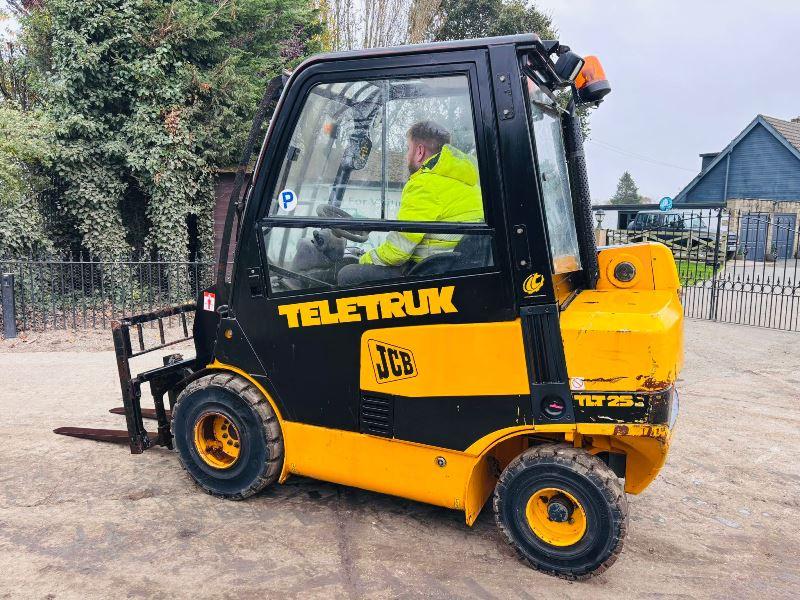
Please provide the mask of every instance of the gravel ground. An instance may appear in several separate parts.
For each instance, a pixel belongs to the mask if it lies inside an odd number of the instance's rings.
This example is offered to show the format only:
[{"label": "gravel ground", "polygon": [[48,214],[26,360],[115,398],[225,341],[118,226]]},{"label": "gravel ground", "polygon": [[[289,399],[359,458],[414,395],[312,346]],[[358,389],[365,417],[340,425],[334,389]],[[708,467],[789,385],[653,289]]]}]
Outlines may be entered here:
[{"label": "gravel ground", "polygon": [[133,457],[122,447],[52,435],[50,430],[63,424],[123,428],[124,420],[105,411],[120,402],[113,355],[107,351],[84,351],[103,347],[99,337],[64,335],[53,342],[47,335],[23,342],[0,341],[0,598],[104,598],[292,597],[565,598],[796,598],[800,596],[800,466],[795,455],[800,442],[800,335],[698,321],[686,322],[686,365],[681,381],[681,412],[670,458],[658,480],[642,495],[629,497],[631,520],[625,551],[610,571],[587,582],[571,583],[538,574],[521,565],[501,539],[488,506],[472,529],[465,526],[461,513],[349,488],[296,477],[242,503],[219,500],[200,493],[167,450],[155,449]]}]

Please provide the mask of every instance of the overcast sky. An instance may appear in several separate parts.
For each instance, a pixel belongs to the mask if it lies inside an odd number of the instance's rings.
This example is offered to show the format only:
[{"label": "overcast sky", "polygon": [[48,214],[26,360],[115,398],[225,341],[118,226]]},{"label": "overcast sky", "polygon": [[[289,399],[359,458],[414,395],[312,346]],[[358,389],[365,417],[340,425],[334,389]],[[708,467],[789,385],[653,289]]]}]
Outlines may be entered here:
[{"label": "overcast sky", "polygon": [[536,0],[536,5],[552,16],[561,41],[581,54],[595,54],[600,58],[613,90],[598,110],[592,112],[592,136],[586,145],[592,195],[595,202],[606,201],[614,193],[619,175],[629,169],[642,193],[656,200],[665,195],[674,196],[699,172],[699,153],[721,150],[760,113],[786,119],[800,115],[800,0],[667,0]]}]

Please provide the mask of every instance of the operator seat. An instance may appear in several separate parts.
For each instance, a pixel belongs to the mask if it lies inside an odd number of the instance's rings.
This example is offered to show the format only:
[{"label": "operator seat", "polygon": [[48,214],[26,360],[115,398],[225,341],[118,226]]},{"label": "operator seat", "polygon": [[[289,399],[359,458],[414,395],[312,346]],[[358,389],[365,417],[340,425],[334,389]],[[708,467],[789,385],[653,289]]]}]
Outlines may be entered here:
[{"label": "operator seat", "polygon": [[405,274],[409,276],[416,276],[439,275],[451,272],[482,268],[492,265],[491,238],[487,235],[464,235],[452,251],[439,253],[426,258],[415,265]]}]

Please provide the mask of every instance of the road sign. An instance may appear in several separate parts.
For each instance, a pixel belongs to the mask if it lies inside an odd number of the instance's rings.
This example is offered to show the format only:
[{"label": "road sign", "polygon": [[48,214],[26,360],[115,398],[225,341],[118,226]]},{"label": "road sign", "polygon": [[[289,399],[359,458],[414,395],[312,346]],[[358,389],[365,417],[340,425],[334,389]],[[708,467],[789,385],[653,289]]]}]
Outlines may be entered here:
[{"label": "road sign", "polygon": [[659,210],[664,211],[668,211],[672,209],[673,205],[673,201],[671,197],[665,196],[659,202]]}]

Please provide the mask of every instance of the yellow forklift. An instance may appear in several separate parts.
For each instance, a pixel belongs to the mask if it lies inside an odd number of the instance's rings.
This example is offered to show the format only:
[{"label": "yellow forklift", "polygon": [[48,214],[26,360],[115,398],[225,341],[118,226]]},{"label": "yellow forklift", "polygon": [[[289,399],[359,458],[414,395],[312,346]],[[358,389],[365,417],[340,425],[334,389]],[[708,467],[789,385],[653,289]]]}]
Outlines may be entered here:
[{"label": "yellow forklift", "polygon": [[[126,431],[60,427],[58,434],[129,443],[134,454],[156,445],[174,448],[183,467],[203,490],[220,498],[244,499],[295,474],[461,510],[471,526],[490,497],[500,530],[522,559],[533,568],[569,579],[587,578],[608,568],[620,554],[628,525],[626,494],[642,493],[664,465],[679,404],[674,385],[682,362],[682,313],[675,260],[665,246],[654,243],[596,248],[577,107],[599,104],[611,89],[596,57],[581,57],[563,44],[525,35],[318,55],[268,85],[243,156],[227,218],[215,283],[192,303],[125,319],[112,326],[122,389]],[[167,356],[162,367],[131,376],[130,358],[166,347],[163,320],[180,318],[187,339],[194,339],[196,357]],[[242,193],[242,177],[265,115],[272,115],[251,181]],[[145,348],[143,326],[158,322],[161,343]],[[141,386],[149,382],[154,401],[153,409],[141,407]],[[156,419],[158,432],[146,431],[143,419]],[[190,335],[187,313],[195,313]]]}]

